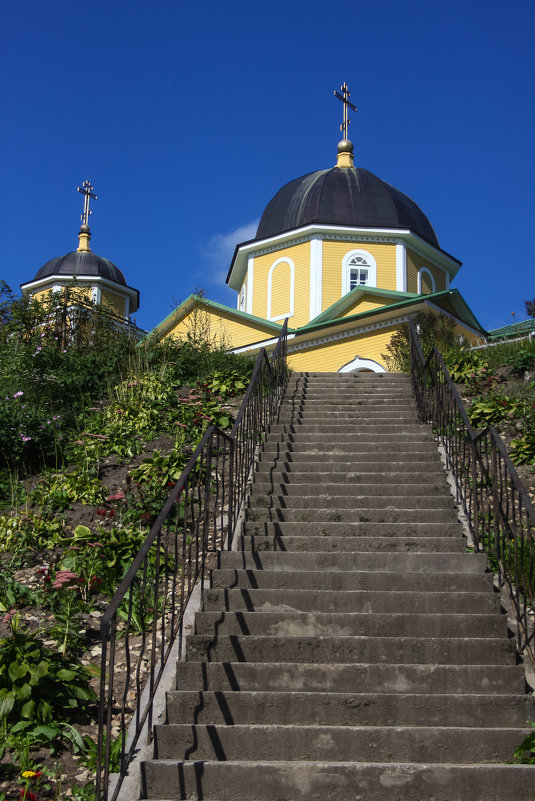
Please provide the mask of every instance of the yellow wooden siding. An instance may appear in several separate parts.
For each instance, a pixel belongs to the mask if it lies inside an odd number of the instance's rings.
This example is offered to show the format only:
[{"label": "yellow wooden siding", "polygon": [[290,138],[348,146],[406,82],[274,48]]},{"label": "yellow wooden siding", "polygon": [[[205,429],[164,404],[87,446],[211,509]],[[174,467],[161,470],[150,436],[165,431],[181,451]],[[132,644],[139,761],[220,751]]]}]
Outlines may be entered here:
[{"label": "yellow wooden siding", "polygon": [[290,315],[291,297],[291,268],[289,262],[283,261],[278,264],[274,269],[271,275],[271,319]]},{"label": "yellow wooden siding", "polygon": [[125,299],[122,297],[103,288],[101,292],[101,303],[116,314],[120,316],[124,316],[125,306]]},{"label": "yellow wooden siding", "polygon": [[342,292],[342,266],[343,260],[347,253],[354,250],[363,250],[371,254],[375,258],[377,269],[377,288],[396,290],[396,243],[366,243],[334,241],[326,239],[323,243],[323,276],[322,299],[322,312],[341,298]]},{"label": "yellow wooden siding", "polygon": [[[406,254],[407,272],[407,292],[418,293],[418,273],[421,267],[427,268],[432,275],[435,281],[435,292],[446,290],[446,276],[445,272],[431,263],[430,261],[407,248]],[[422,285],[422,290],[424,294],[432,290],[429,280],[429,277],[424,274],[424,279]]]},{"label": "yellow wooden siding", "polygon": [[248,324],[223,313],[208,309],[192,309],[164,335],[162,339],[170,338],[185,339],[189,337],[229,349],[239,347],[273,337],[275,333],[270,329],[264,328],[260,325]]},{"label": "yellow wooden siding", "polygon": [[368,332],[355,337],[327,343],[302,351],[288,354],[289,365],[292,370],[299,371],[314,371],[337,372],[345,365],[357,357],[374,360],[386,369],[388,368],[382,355],[386,351],[386,347],[397,327],[393,326],[376,332]]},{"label": "yellow wooden siding", "polygon": [[354,304],[341,316],[346,317],[382,307],[389,304],[392,300],[377,299],[363,298],[363,299]]},{"label": "yellow wooden siding", "polygon": [[[294,282],[294,315],[288,320],[290,327],[297,327],[306,324],[309,320],[310,288],[310,242],[305,242],[293,246],[255,257],[254,262],[253,315],[263,318],[267,318],[268,276],[272,266],[278,259],[285,258],[291,259],[295,265]],[[273,311],[279,304],[274,292],[272,292],[272,316],[277,316]],[[280,265],[275,268],[272,278],[283,273],[278,273]]]}]

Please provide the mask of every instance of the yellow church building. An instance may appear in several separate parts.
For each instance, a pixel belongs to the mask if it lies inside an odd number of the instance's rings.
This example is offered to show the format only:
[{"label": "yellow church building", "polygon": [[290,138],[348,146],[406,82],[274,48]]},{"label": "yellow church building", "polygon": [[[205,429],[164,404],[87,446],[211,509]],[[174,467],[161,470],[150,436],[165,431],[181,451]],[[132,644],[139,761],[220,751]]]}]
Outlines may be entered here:
[{"label": "yellow church building", "polygon": [[342,87],[344,106],[343,140],[338,144],[336,165],[307,174],[284,185],[266,206],[254,239],[237,245],[227,277],[227,285],[237,292],[236,309],[191,295],[151,331],[159,338],[188,336],[201,309],[210,338],[237,352],[257,353],[261,347],[273,348],[284,320],[288,320],[288,358],[290,369],[301,371],[349,372],[363,370],[387,372],[383,355],[393,333],[416,312],[429,311],[450,317],[465,340],[478,345],[485,340],[485,332],[458,291],[450,286],[462,263],[441,248],[431,223],[412,199],[362,167],[354,167],[353,145],[346,137],[348,93],[346,84]]}]

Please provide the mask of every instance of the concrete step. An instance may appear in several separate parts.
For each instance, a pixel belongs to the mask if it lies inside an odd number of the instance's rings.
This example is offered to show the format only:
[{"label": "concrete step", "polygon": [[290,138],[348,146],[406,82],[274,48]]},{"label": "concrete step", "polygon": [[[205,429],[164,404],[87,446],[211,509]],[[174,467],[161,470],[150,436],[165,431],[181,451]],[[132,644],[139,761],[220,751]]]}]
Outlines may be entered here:
[{"label": "concrete step", "polygon": [[525,688],[524,668],[511,660],[509,664],[472,665],[404,664],[369,664],[365,663],[343,664],[291,663],[277,662],[265,663],[223,662],[177,662],[176,686],[180,690],[198,690],[248,692],[305,692],[310,695],[310,706],[314,705],[314,693],[376,693],[378,688],[385,693],[398,695],[423,693],[435,695],[484,694],[494,699],[503,695],[533,702],[532,697],[523,695]]},{"label": "concrete step", "polygon": [[281,612],[243,611],[233,611],[197,612],[195,618],[195,634],[219,636],[235,634],[268,637],[310,637],[314,636],[329,637],[362,637],[467,638],[489,638],[506,636],[507,624],[505,616],[493,614],[460,614],[448,613],[432,614],[415,611],[411,613],[321,612],[307,612],[285,610]]},{"label": "concrete step", "polygon": [[270,435],[277,434],[302,435],[313,436],[319,439],[327,435],[333,435],[361,439],[366,435],[375,435],[379,434],[388,442],[413,440],[417,441],[434,442],[432,435],[427,429],[415,424],[402,423],[392,424],[386,423],[380,420],[373,424],[369,420],[362,423],[354,422],[348,423],[343,421],[327,423],[323,422],[279,423],[271,425]]},{"label": "concrete step", "polygon": [[147,761],[142,764],[142,796],[147,799],[200,799],[207,801],[325,801],[408,801],[504,801],[510,797],[518,801],[533,801],[533,788],[535,780],[535,767],[530,765],[480,765],[415,763],[309,762],[270,761],[238,762],[195,761],[187,763],[170,760]]},{"label": "concrete step", "polygon": [[338,507],[324,508],[317,508],[313,507],[284,509],[256,508],[246,510],[246,519],[251,522],[259,521],[320,522],[376,522],[395,523],[427,522],[454,523],[457,519],[457,513],[453,508],[441,509],[400,509],[388,506],[379,509],[363,506],[359,508],[342,508]]},{"label": "concrete step", "polygon": [[187,660],[203,662],[230,662],[235,661],[258,662],[280,662],[338,664],[370,663],[397,664],[454,664],[507,665],[513,661],[514,641],[501,637],[472,637],[468,640],[457,638],[421,637],[417,640],[412,637],[350,636],[270,636],[237,634],[216,636],[212,634],[188,635],[186,648]]},{"label": "concrete step", "polygon": [[260,612],[288,611],[321,612],[337,612],[400,613],[417,611],[421,613],[464,613],[493,614],[497,616],[500,608],[499,595],[488,591],[484,592],[396,591],[353,590],[349,591],[311,590],[297,590],[243,589],[204,589],[203,596],[203,611],[234,610],[244,610]]},{"label": "concrete step", "polygon": [[436,444],[430,435],[426,432],[421,432],[416,436],[409,434],[385,434],[382,430],[382,426],[378,426],[372,431],[352,434],[342,430],[339,434],[327,431],[323,434],[298,432],[294,434],[274,433],[270,436],[266,445],[276,446],[279,442],[298,445],[305,449],[309,446],[321,448],[326,444],[337,446],[344,443],[350,450],[361,448],[366,450],[379,447],[391,453],[397,453],[410,454],[415,451],[432,452],[436,455],[437,451]]},{"label": "concrete step", "polygon": [[435,510],[454,509],[454,499],[443,491],[430,495],[416,495],[411,497],[407,494],[399,496],[386,495],[380,496],[363,494],[360,488],[356,488],[354,493],[338,494],[336,490],[331,494],[325,494],[322,487],[322,494],[306,495],[297,494],[287,495],[264,494],[254,490],[248,501],[248,509],[252,510],[265,509],[290,509],[315,508],[344,510],[349,509],[358,511],[364,508],[371,509]]},{"label": "concrete step", "polygon": [[412,464],[409,468],[406,462],[346,461],[327,461],[312,457],[310,460],[295,460],[292,455],[278,459],[264,455],[259,461],[254,477],[254,481],[278,480],[283,483],[299,484],[304,481],[311,484],[344,484],[353,488],[361,484],[368,485],[372,482],[382,487],[392,484],[405,484],[414,485],[416,493],[421,485],[439,481],[445,482],[445,470],[439,462],[423,462],[419,465]]},{"label": "concrete step", "polygon": [[[447,491],[447,483],[444,475],[439,480],[431,481],[425,484],[414,486],[410,482],[400,483],[393,483],[394,475],[392,481],[386,480],[371,483],[355,482],[347,483],[322,481],[314,496],[319,499],[337,496],[356,496],[365,497],[369,500],[376,497],[392,499],[394,503],[403,498],[428,498],[440,495],[444,497]],[[300,497],[309,496],[315,486],[310,484],[306,480],[307,473],[295,475],[301,480],[289,482],[283,482],[275,483],[257,474],[252,492],[252,498],[256,503],[257,497],[268,497],[281,496],[286,500]]]},{"label": "concrete step", "polygon": [[[265,536],[281,538],[292,537],[320,537],[324,539],[331,537],[339,538],[344,537],[355,538],[370,537],[378,540],[384,537],[407,538],[446,538],[455,539],[463,543],[463,551],[466,545],[466,540],[462,539],[458,522],[446,524],[438,522],[432,523],[425,522],[395,523],[389,523],[368,521],[364,522],[307,522],[305,526],[302,522],[282,521],[262,521],[250,522],[244,521],[243,536]],[[383,550],[383,546],[378,543],[378,550]],[[359,550],[358,544],[354,543],[356,549]]]},{"label": "concrete step", "polygon": [[185,760],[255,760],[261,753],[263,760],[288,760],[349,761],[357,755],[360,761],[372,762],[391,762],[501,763],[510,758],[516,747],[528,734],[527,728],[496,729],[479,727],[475,737],[473,728],[433,726],[335,726],[261,725],[239,725],[167,724],[155,726],[155,758]]},{"label": "concrete step", "polygon": [[[431,565],[421,572],[388,570],[384,564],[385,556],[375,560],[373,570],[358,569],[361,559],[357,560],[357,570],[342,569],[347,560],[345,555],[340,568],[340,558],[337,565],[318,572],[310,568],[311,560],[307,560],[309,567],[303,566],[303,555],[287,554],[293,559],[286,569],[277,569],[277,553],[268,559],[268,554],[263,554],[262,560],[259,554],[254,560],[246,560],[247,566],[243,568],[238,566],[212,571],[210,575],[210,587],[215,588],[230,587],[248,589],[307,589],[341,591],[356,590],[441,592],[491,591],[492,587],[492,575],[483,572],[484,560],[475,570],[460,572],[458,565],[453,564],[449,572],[439,572],[444,562],[451,564],[449,556],[436,561],[433,570]],[[272,569],[256,569],[253,561],[271,563]],[[332,562],[332,555],[324,554],[321,561]],[[477,559],[483,555],[478,554],[471,557]],[[394,567],[401,557],[396,556]]]},{"label": "concrete step", "polygon": [[[407,452],[405,456],[405,445],[399,446],[394,444],[386,450],[371,442],[363,443],[322,443],[308,443],[276,442],[269,440],[263,448],[263,453],[273,459],[275,455],[285,461],[308,462],[315,457],[320,470],[329,470],[329,462],[351,462],[355,464],[368,463],[372,465],[377,465],[376,470],[381,469],[379,465],[399,464],[400,470],[409,467],[412,471],[425,462],[440,466],[440,458],[437,450],[431,444],[421,443],[407,444]],[[359,469],[353,466],[353,470]]]},{"label": "concrete step", "polygon": [[167,722],[178,724],[188,721],[205,724],[252,724],[262,721],[280,725],[399,726],[452,726],[463,727],[524,728],[527,720],[535,716],[533,697],[517,695],[398,693],[290,692],[228,691],[173,691],[167,694]]},{"label": "concrete step", "polygon": [[224,569],[242,569],[283,571],[308,570],[345,572],[368,571],[442,573],[450,572],[476,574],[483,571],[486,564],[485,554],[463,553],[438,554],[428,553],[408,553],[404,554],[370,553],[356,551],[349,553],[320,553],[264,552],[253,554],[246,552],[223,552],[219,554],[219,566]]},{"label": "concrete step", "polygon": [[268,551],[329,553],[336,552],[354,552],[357,547],[359,552],[392,553],[453,553],[466,551],[466,544],[460,537],[456,539],[449,537],[422,538],[402,536],[390,537],[384,536],[379,538],[360,536],[356,538],[346,536],[340,537],[328,536],[316,537],[306,536],[241,536],[238,541],[240,550],[262,552]]}]

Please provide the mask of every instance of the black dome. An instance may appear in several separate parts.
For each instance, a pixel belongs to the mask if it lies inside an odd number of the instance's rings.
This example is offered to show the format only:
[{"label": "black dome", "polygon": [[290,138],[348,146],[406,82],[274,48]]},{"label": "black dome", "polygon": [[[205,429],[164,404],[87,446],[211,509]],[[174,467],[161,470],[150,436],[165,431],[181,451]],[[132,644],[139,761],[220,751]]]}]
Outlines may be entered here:
[{"label": "black dome", "polygon": [[54,258],[41,267],[35,276],[34,281],[57,275],[65,275],[83,277],[102,277],[126,286],[126,280],[120,269],[111,261],[97,255],[91,251],[73,251],[63,256]]},{"label": "black dome", "polygon": [[348,168],[335,167],[314,172],[294,180],[283,186],[266,207],[259,224],[255,239],[262,239],[313,223],[362,227],[407,228],[438,248],[439,244],[435,233],[429,221],[417,205],[406,195],[365,169],[352,167]]}]

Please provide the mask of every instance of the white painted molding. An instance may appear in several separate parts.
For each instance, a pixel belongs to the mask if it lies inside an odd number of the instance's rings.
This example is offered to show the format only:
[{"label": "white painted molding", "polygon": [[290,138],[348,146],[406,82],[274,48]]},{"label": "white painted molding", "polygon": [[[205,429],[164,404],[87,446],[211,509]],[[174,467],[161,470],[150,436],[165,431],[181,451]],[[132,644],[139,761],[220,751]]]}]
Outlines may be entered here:
[{"label": "white painted molding", "polygon": [[346,373],[357,372],[363,370],[368,371],[372,371],[376,373],[387,373],[386,369],[380,364],[373,360],[360,358],[357,354],[354,359],[338,370],[339,373]]},{"label": "white painted molding", "polygon": [[418,294],[422,294],[422,274],[426,274],[431,278],[432,293],[436,292],[436,285],[434,277],[431,272],[427,267],[421,267],[418,271],[418,285],[417,283]]},{"label": "white painted molding", "polygon": [[354,249],[345,254],[342,261],[342,282],[341,287],[342,297],[350,291],[350,284],[349,273],[350,269],[349,260],[355,256],[359,256],[365,259],[367,263],[368,275],[367,287],[377,287],[377,268],[375,258],[367,251],[360,249]]},{"label": "white painted molding", "polygon": [[248,314],[253,314],[253,294],[254,272],[254,257],[250,256],[248,259],[247,282],[246,301],[246,310]]},{"label": "white painted molding", "polygon": [[309,321],[313,319],[321,313],[322,309],[322,275],[323,253],[323,239],[316,237],[310,240],[310,292],[309,315]]},{"label": "white painted molding", "polygon": [[406,248],[405,243],[401,240],[396,241],[396,291],[407,292],[407,278],[406,255]]},{"label": "white painted molding", "polygon": [[[292,317],[294,313],[294,295],[295,273],[295,267],[294,263],[290,258],[283,257],[276,260],[272,265],[269,271],[268,276],[267,316],[267,319],[273,322],[283,319]],[[272,300],[272,288],[273,274],[276,267],[281,264],[287,264],[290,268],[290,288],[289,307],[288,312],[275,316],[271,316]]]}]

